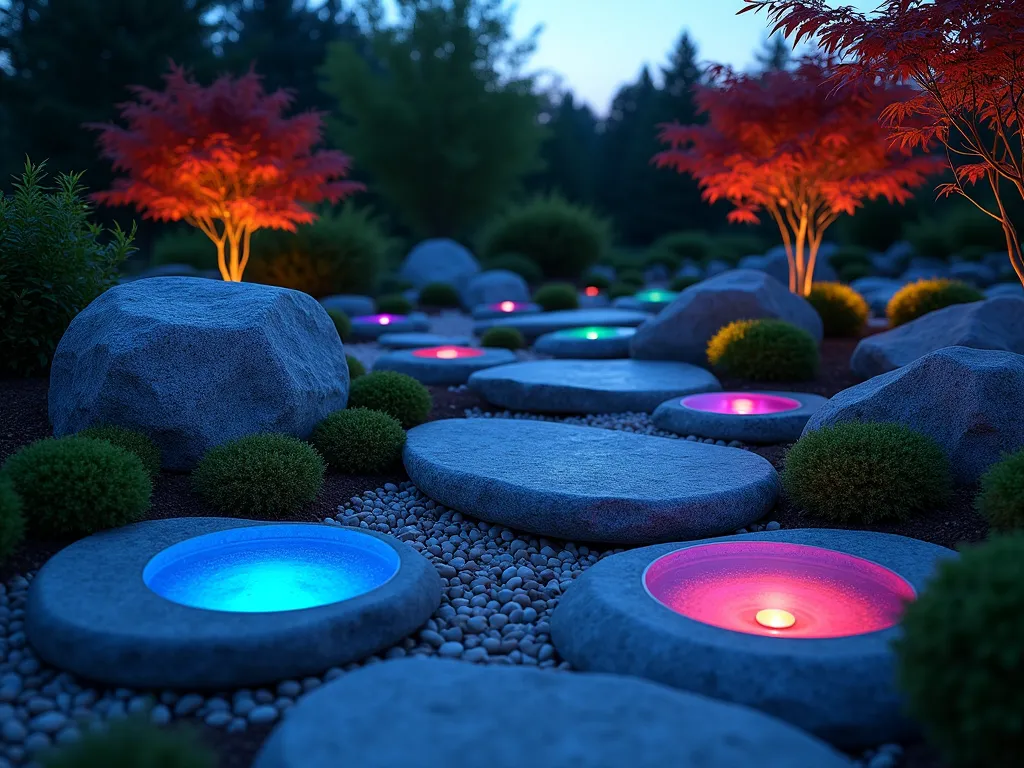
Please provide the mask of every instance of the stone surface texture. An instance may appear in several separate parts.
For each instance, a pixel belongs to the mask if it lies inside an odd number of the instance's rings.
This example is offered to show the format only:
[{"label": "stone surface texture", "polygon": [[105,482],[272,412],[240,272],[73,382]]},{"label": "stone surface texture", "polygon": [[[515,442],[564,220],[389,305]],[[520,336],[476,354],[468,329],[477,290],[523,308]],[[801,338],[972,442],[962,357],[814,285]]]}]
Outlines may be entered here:
[{"label": "stone surface texture", "polygon": [[704,444],[539,421],[504,419],[462,419],[432,422],[410,430],[403,458],[410,479],[428,496],[445,505],[484,520],[547,536],[576,540],[636,544],[690,539],[732,531],[758,520],[773,507],[780,487],[776,471],[768,461],[750,452]]},{"label": "stone surface texture", "polygon": [[520,330],[526,340],[532,341],[545,334],[559,330],[592,326],[607,326],[638,327],[652,316],[645,312],[608,308],[606,309],[583,309],[546,312],[533,315],[515,316],[477,322],[474,326],[474,331],[478,336],[491,327],[513,327]]},{"label": "stone surface texture", "polygon": [[480,271],[480,266],[470,251],[453,240],[440,238],[425,240],[413,248],[406,257],[399,270],[399,277],[410,282],[418,289],[430,283],[446,283],[461,289],[472,277]]},{"label": "stone surface texture", "polygon": [[1024,447],[1024,371],[1024,356],[1009,352],[956,347],[947,347],[928,354],[898,369],[875,377],[835,395],[807,423],[804,434],[823,427],[852,421],[891,422],[901,423],[935,439],[950,458],[953,476],[958,483],[971,484],[1004,455]]},{"label": "stone surface texture", "polygon": [[468,280],[462,290],[462,300],[465,307],[470,308],[497,303],[502,301],[529,302],[530,298],[529,288],[525,280],[517,273],[500,269],[481,272]]},{"label": "stone surface texture", "polygon": [[482,349],[483,354],[477,357],[442,359],[415,357],[412,350],[400,350],[389,352],[377,358],[373,366],[373,371],[386,370],[394,371],[408,375],[427,385],[448,386],[464,384],[472,374],[490,368],[517,362],[517,355],[509,350],[494,348]]},{"label": "stone surface texture", "polygon": [[658,428],[685,436],[691,435],[745,443],[768,444],[792,442],[798,439],[809,418],[827,402],[827,398],[809,393],[764,391],[757,393],[789,398],[800,403],[800,407],[793,410],[769,414],[722,414],[696,410],[682,405],[683,398],[674,398],[658,406],[652,416],[652,422]]},{"label": "stone surface texture", "polygon": [[790,292],[787,287],[764,272],[756,270],[732,270],[689,287],[671,304],[639,327],[630,347],[633,358],[649,360],[673,360],[701,365],[707,363],[707,343],[723,327],[733,321],[749,319],[777,319],[787,321],[809,332],[818,343],[823,337],[822,322],[816,311],[805,299]]},{"label": "stone surface texture", "polygon": [[370,296],[339,294],[321,298],[320,303],[328,310],[335,310],[343,312],[350,317],[369,315],[376,313],[376,301]]},{"label": "stone surface texture", "polygon": [[97,424],[113,424],[139,430],[151,437],[160,448],[165,469],[190,470],[211,447],[252,433],[275,432],[306,438],[323,417],[347,406],[349,375],[343,345],[325,308],[305,293],[275,287],[192,278],[169,277],[148,279],[114,287],[95,300],[73,320],[55,352],[50,376],[49,413],[56,437],[66,435]]},{"label": "stone surface texture", "polygon": [[705,369],[682,362],[623,360],[544,360],[523,362],[474,374],[469,380],[469,387],[493,404],[508,409],[545,413],[590,414],[634,411],[651,412],[663,402],[673,397],[718,390],[720,385],[716,377]]}]

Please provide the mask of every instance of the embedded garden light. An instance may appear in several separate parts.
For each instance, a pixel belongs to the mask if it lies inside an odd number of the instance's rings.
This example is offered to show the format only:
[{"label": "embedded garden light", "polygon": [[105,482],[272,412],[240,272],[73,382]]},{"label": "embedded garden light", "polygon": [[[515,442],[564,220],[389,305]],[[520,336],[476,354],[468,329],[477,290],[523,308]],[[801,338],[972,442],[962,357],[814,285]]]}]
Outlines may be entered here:
[{"label": "embedded garden light", "polygon": [[401,315],[385,314],[370,315],[358,316],[352,319],[353,324],[357,324],[361,325],[365,324],[386,326],[401,322],[405,320],[407,316]]},{"label": "embedded garden light", "polygon": [[555,331],[541,336],[534,345],[534,350],[539,353],[565,359],[612,359],[629,357],[629,346],[631,338],[635,335],[637,329],[630,327],[596,326],[585,326]]},{"label": "embedded garden light", "polygon": [[357,342],[375,340],[384,334],[411,332],[425,332],[429,326],[429,322],[426,316],[420,313],[413,313],[408,315],[385,313],[376,314],[355,316],[351,319],[352,327],[352,335],[351,340]]},{"label": "embedded garden light", "polygon": [[516,311],[516,303],[511,301],[504,301],[499,303],[498,308],[503,312],[510,313]]},{"label": "embedded garden light", "polygon": [[638,301],[648,304],[665,304],[674,300],[679,296],[678,292],[654,289],[644,290],[634,294],[634,298]]},{"label": "embedded garden light", "polygon": [[792,613],[781,609],[771,608],[759,610],[755,615],[755,619],[760,625],[770,629],[786,629],[793,626],[796,620]]},{"label": "embedded garden light", "polygon": [[484,355],[484,351],[479,349],[462,346],[441,346],[414,350],[411,354],[415,357],[425,359],[450,360],[478,358]]},{"label": "embedded garden light", "polygon": [[597,297],[600,293],[600,289],[595,286],[587,286],[585,289],[585,295],[592,298]]},{"label": "embedded garden light", "polygon": [[716,414],[745,415],[764,415],[787,412],[799,409],[802,405],[798,400],[774,394],[737,392],[716,392],[695,395],[682,399],[681,404],[684,408]]},{"label": "embedded garden light", "polygon": [[775,443],[792,441],[798,439],[811,415],[827,401],[823,396],[807,393],[785,392],[727,392],[702,393],[668,401],[660,405],[652,415],[653,424],[661,429],[683,435],[693,435],[730,441],[734,440],[747,443]]}]

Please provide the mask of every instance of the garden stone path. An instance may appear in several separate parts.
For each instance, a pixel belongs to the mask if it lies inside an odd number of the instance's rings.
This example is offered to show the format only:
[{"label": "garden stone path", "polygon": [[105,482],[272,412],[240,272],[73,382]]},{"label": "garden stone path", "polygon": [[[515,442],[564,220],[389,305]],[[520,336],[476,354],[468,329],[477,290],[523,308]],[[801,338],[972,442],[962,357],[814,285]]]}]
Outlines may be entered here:
[{"label": "garden stone path", "polygon": [[547,360],[523,362],[479,372],[470,377],[469,387],[493,404],[508,409],[541,413],[589,414],[632,412],[652,412],[662,403],[672,398],[722,389],[716,377],[704,369],[685,363],[662,361],[619,360]]},{"label": "garden stone path", "polygon": [[426,424],[409,431],[403,459],[411,481],[429,497],[446,506],[486,521],[545,536],[572,540],[632,544],[685,540],[731,532],[757,521],[773,507],[779,491],[778,475],[770,463],[756,454],[738,449],[550,422],[505,419],[451,419]]},{"label": "garden stone path", "polygon": [[373,365],[373,371],[387,370],[401,373],[412,377],[426,385],[447,386],[464,384],[473,373],[493,367],[515,363],[517,359],[516,354],[510,350],[492,348],[467,351],[476,356],[462,356],[450,359],[418,356],[439,349],[433,346],[424,350],[406,349],[391,351],[377,358]]},{"label": "garden stone path", "polygon": [[633,310],[609,309],[578,309],[514,316],[477,322],[474,327],[476,335],[480,335],[491,327],[510,327],[518,329],[527,341],[532,341],[545,334],[564,329],[594,326],[637,327],[651,317],[650,313]]},{"label": "garden stone path", "polygon": [[[521,768],[527,755],[529,764],[539,766],[588,766],[592,768],[660,768],[667,765],[692,766],[782,768],[796,765],[829,768],[851,767],[853,763],[824,743],[780,721],[750,709],[676,691],[650,682],[620,676],[561,673],[526,668],[487,667],[445,660],[403,659],[376,664],[345,675],[305,697],[271,736],[256,759],[253,768],[334,768],[342,754],[346,765],[370,767],[401,766],[440,768],[469,764],[500,768]],[[394,729],[381,727],[382,722],[398,724],[403,735],[396,739]]]}]

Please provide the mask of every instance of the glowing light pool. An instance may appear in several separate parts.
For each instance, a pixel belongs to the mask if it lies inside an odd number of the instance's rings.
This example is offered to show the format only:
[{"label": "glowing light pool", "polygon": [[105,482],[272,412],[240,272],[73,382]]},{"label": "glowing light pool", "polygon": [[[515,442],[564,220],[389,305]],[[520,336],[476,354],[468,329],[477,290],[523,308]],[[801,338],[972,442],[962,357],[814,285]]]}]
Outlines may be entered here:
[{"label": "glowing light pool", "polygon": [[403,315],[389,314],[378,314],[374,315],[369,315],[359,316],[352,318],[352,323],[357,324],[376,325],[385,326],[392,325],[403,322],[407,320],[407,316]]},{"label": "glowing light pool", "polygon": [[494,311],[505,313],[513,313],[520,311],[528,310],[532,309],[531,305],[527,303],[522,303],[511,301],[502,301],[488,306],[488,308]]},{"label": "glowing light pool", "polygon": [[879,631],[897,625],[906,603],[916,598],[914,589],[901,575],[871,561],[832,550],[807,545],[761,541],[736,541],[696,545],[666,554],[648,565],[642,580],[649,595],[664,606],[688,618],[725,629],[750,634],[800,639],[845,637]]},{"label": "glowing light pool", "polygon": [[439,346],[435,347],[417,349],[412,352],[413,357],[428,359],[449,360],[477,358],[483,356],[484,352],[479,349],[462,346]]},{"label": "glowing light pool", "polygon": [[356,531],[320,525],[282,524],[229,529],[188,539],[164,549],[150,560],[143,571],[143,581],[149,589],[168,600],[186,606],[224,612],[253,613],[293,611],[336,603],[365,594],[385,584],[398,572],[400,560],[395,551],[384,542]]},{"label": "glowing light pool", "polygon": [[679,292],[651,289],[638,292],[633,297],[638,301],[646,303],[667,303],[673,301],[679,296]]},{"label": "glowing light pool", "polygon": [[794,399],[781,396],[761,393],[737,392],[714,392],[690,396],[681,400],[681,405],[689,409],[717,414],[738,415],[767,415],[792,411],[801,408],[801,403]]},{"label": "glowing light pool", "polygon": [[587,286],[584,292],[586,296],[591,298],[596,297],[600,295],[600,289],[596,286]]},{"label": "glowing light pool", "polygon": [[614,339],[628,337],[634,335],[637,329],[633,328],[627,328],[599,326],[587,327],[575,328],[558,331],[553,334],[561,338],[571,339],[592,340]]}]

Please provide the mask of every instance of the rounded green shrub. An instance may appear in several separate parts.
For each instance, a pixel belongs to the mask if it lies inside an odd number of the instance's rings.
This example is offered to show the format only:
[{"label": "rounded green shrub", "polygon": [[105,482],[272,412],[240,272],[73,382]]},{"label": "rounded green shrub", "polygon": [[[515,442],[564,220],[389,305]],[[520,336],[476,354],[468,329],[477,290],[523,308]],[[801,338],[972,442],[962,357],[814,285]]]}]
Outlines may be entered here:
[{"label": "rounded green shrub", "polygon": [[894,641],[898,684],[906,699],[909,712],[923,727],[925,734],[951,768],[1012,768],[1020,765],[1024,749],[1024,655],[1020,651],[1020,641],[1024,633],[1024,532],[996,536],[983,544],[965,547],[958,558],[944,559],[919,597],[907,606],[902,621],[902,635]]},{"label": "rounded green shrub", "polygon": [[947,279],[926,279],[909,284],[900,289],[890,300],[886,312],[890,324],[895,327],[904,324],[933,311],[957,304],[967,303],[984,300],[985,295],[977,289],[963,282]]},{"label": "rounded green shrub", "polygon": [[770,246],[768,241],[757,235],[732,232],[728,234],[716,235],[711,241],[711,250],[703,263],[706,264],[713,260],[720,260],[734,267],[745,256],[765,253]]},{"label": "rounded green shrub", "polygon": [[625,268],[617,272],[617,281],[623,284],[633,286],[632,294],[643,288],[645,281],[643,273],[639,270],[634,268]]},{"label": "rounded green shrub", "polygon": [[948,261],[954,251],[954,247],[950,238],[946,222],[934,216],[924,216],[915,221],[907,221],[903,226],[903,238],[910,243],[916,254],[920,256],[944,260]]},{"label": "rounded green shrub", "polygon": [[665,235],[654,242],[648,251],[644,261],[646,267],[660,264],[672,269],[676,269],[685,261],[692,261],[698,263],[703,263],[711,259],[713,250],[712,241],[706,233],[700,232],[677,232]]},{"label": "rounded green shrub", "polygon": [[191,227],[168,231],[155,239],[149,266],[160,266],[174,264],[185,264],[202,271],[209,270],[218,270],[216,245],[207,236],[197,229]]},{"label": "rounded green shrub", "polygon": [[597,272],[589,272],[583,276],[581,282],[584,287],[595,287],[602,291],[606,291],[613,283],[605,274]]},{"label": "rounded green shrub", "polygon": [[405,431],[397,420],[385,413],[364,408],[350,408],[332,413],[318,425],[312,434],[311,441],[333,470],[346,474],[373,474],[382,472],[397,463],[401,456],[406,439]]},{"label": "rounded green shrub", "polygon": [[403,428],[409,429],[422,423],[428,419],[433,403],[432,397],[428,389],[421,383],[410,376],[392,371],[375,371],[359,378],[350,387],[349,408],[364,408],[385,413],[399,421]]},{"label": "rounded green shrub", "polygon": [[204,746],[194,731],[178,728],[160,728],[137,716],[126,720],[111,720],[103,731],[86,731],[80,740],[69,745],[48,749],[39,756],[43,768],[217,768],[216,753]]},{"label": "rounded green shrub", "polygon": [[847,285],[833,282],[815,282],[807,298],[822,319],[825,337],[855,337],[860,335],[866,324],[870,314],[870,308],[863,296]]},{"label": "rounded green shrub", "polygon": [[950,497],[952,485],[949,461],[936,441],[901,424],[892,423],[850,422],[819,429],[806,434],[788,452],[782,476],[783,485],[791,500],[814,516],[836,523],[870,523],[883,520],[901,520],[945,505]]},{"label": "rounded green shrub", "polygon": [[608,250],[610,243],[610,227],[607,221],[598,217],[590,209],[572,204],[560,196],[539,197],[511,209],[493,221],[483,234],[481,251],[485,261],[504,253],[519,253],[535,263],[546,278],[575,280],[589,267],[598,262]]},{"label": "rounded green shrub", "polygon": [[528,285],[536,285],[543,282],[544,276],[539,266],[527,257],[520,254],[501,254],[487,260],[485,270],[505,270],[510,271],[521,276]]},{"label": "rounded green shrub", "polygon": [[23,515],[23,505],[11,482],[8,478],[0,476],[0,563],[6,561],[17,548],[24,538],[25,523]]},{"label": "rounded green shrub", "polygon": [[677,276],[671,280],[669,287],[671,291],[679,292],[696,284],[701,281],[700,278],[691,276]]},{"label": "rounded green shrub", "polygon": [[545,311],[570,310],[579,308],[579,300],[577,291],[574,285],[566,283],[552,283],[539,287],[533,297],[533,301]]},{"label": "rounded green shrub", "polygon": [[989,468],[982,478],[980,492],[975,500],[975,507],[978,513],[987,520],[992,528],[998,530],[1024,529],[1024,449],[1007,456]]},{"label": "rounded green shrub", "polygon": [[499,348],[514,351],[525,348],[526,344],[524,336],[518,329],[509,327],[492,327],[485,331],[481,338],[481,346],[487,348]]},{"label": "rounded green shrub", "polygon": [[109,425],[97,425],[75,433],[79,437],[106,440],[114,445],[122,448],[137,456],[151,478],[155,478],[161,470],[161,453],[159,447],[145,434],[139,431],[119,426]]},{"label": "rounded green shrub", "polygon": [[727,375],[755,381],[808,381],[816,376],[819,364],[819,350],[814,338],[806,331],[792,324],[777,320],[742,320],[731,323],[719,330],[709,342],[707,353],[710,364]]},{"label": "rounded green shrub", "polygon": [[351,319],[344,311],[336,309],[330,309],[328,314],[333,322],[340,338],[343,341],[347,341],[351,333],[352,327]]},{"label": "rounded green shrub", "polygon": [[610,286],[606,293],[611,300],[624,297],[633,296],[640,288],[633,283],[616,282]]},{"label": "rounded green shrub", "polygon": [[377,308],[379,313],[384,314],[407,315],[413,311],[413,306],[411,302],[401,294],[390,294],[380,296],[377,300]]},{"label": "rounded green shrub", "polygon": [[350,377],[350,381],[365,375],[366,371],[365,367],[358,359],[351,355],[346,355]]},{"label": "rounded green shrub", "polygon": [[420,291],[418,299],[421,306],[444,308],[456,308],[460,306],[461,302],[460,295],[456,288],[446,283],[435,282],[425,285]]},{"label": "rounded green shrub", "polygon": [[250,261],[245,274],[246,280],[299,290],[317,298],[340,293],[366,294],[371,291],[394,246],[371,211],[346,204],[338,210],[323,211],[313,223],[301,226],[294,232],[267,229],[256,232],[252,240]]},{"label": "rounded green shrub", "polygon": [[37,536],[59,538],[92,534],[98,531],[140,521],[146,516],[152,491],[152,481],[141,459],[136,455],[110,442],[76,435],[62,438],[47,438],[24,447],[7,460],[2,469],[23,503],[29,532]]},{"label": "rounded green shrub", "polygon": [[311,445],[289,435],[269,433],[248,435],[212,448],[203,457],[192,473],[192,484],[196,492],[219,513],[260,518],[278,518],[295,513],[315,499],[323,484],[325,471],[324,460]]},{"label": "rounded green shrub", "polygon": [[393,294],[400,294],[415,287],[413,283],[407,280],[399,278],[395,275],[387,275],[379,281],[375,295],[380,296],[385,296]]}]

